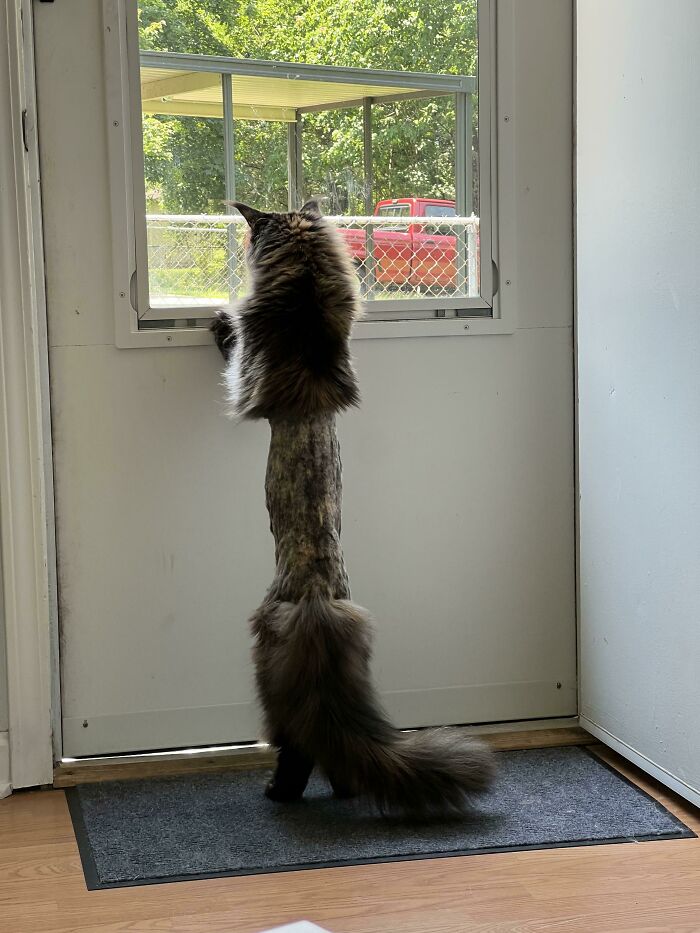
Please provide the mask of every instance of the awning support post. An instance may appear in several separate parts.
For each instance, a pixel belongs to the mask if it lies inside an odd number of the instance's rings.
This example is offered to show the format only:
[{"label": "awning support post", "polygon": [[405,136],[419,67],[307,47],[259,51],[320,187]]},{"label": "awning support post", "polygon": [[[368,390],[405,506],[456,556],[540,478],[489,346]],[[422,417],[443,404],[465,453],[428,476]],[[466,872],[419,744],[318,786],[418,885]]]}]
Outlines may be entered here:
[{"label": "awning support post", "polygon": [[[224,72],[221,76],[223,108],[224,164],[225,195],[226,201],[234,201],[236,197],[235,158],[235,133],[233,109],[232,75]],[[230,301],[236,297],[241,283],[241,277],[239,273],[239,264],[240,260],[236,230],[237,224],[228,224],[226,235],[227,249],[226,253],[227,261],[227,276]],[[228,204],[225,213],[232,213],[234,209]]]},{"label": "awning support post", "polygon": [[[373,216],[374,206],[373,151],[372,98],[363,98],[363,166],[364,182],[363,186],[364,200],[364,212],[367,217]],[[373,229],[372,225],[368,223],[365,235],[365,260],[359,270],[362,294],[364,298],[372,292],[375,281],[375,257],[374,252]]]},{"label": "awning support post", "polygon": [[295,113],[295,121],[287,124],[288,130],[288,208],[291,212],[301,206],[303,202],[303,172],[302,149],[302,115],[298,109]]},{"label": "awning support post", "polygon": [[[471,144],[472,138],[472,114],[471,97],[468,92],[458,92],[455,96],[456,121],[455,126],[455,180],[456,212],[458,217],[470,217],[473,209]],[[468,229],[466,225],[457,227],[456,234],[457,239],[456,262],[456,293],[460,296],[469,294],[469,274],[470,260],[468,246]]]}]

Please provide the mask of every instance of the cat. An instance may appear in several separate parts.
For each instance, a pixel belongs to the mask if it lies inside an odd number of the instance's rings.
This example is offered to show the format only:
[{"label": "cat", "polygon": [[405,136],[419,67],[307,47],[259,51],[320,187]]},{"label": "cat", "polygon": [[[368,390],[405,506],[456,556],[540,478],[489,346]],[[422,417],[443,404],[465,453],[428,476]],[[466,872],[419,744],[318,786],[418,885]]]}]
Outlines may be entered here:
[{"label": "cat", "polygon": [[326,774],[336,797],[367,797],[383,812],[442,812],[462,810],[472,795],[487,790],[493,774],[493,755],[484,745],[456,729],[444,728],[402,732],[393,727],[381,707],[370,676],[371,624],[367,611],[352,602],[340,541],[341,513],[341,467],[335,415],[359,403],[360,395],[348,345],[353,324],[361,315],[358,280],[345,247],[334,227],[324,218],[315,200],[295,212],[270,214],[235,202],[249,227],[247,258],[250,275],[249,294],[234,308],[219,311],[210,328],[226,363],[224,375],[232,417],[269,420],[271,439],[265,485],[267,506],[276,546],[276,574],[261,605],[251,618],[257,687],[269,740],[278,749],[277,768],[265,791],[272,800],[289,802],[301,798],[315,764]]}]

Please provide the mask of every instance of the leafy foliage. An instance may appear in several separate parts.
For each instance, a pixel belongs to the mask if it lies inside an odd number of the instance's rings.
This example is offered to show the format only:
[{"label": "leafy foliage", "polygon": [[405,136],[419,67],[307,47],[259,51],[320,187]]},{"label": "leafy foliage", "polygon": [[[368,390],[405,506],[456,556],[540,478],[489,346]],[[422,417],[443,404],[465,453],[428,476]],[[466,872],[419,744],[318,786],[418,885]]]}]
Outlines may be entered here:
[{"label": "leafy foliage", "polygon": [[[476,0],[305,0],[138,0],[141,48],[283,61],[439,73],[476,74]],[[454,105],[451,97],[377,105],[374,110],[373,154],[376,198],[415,195],[454,197]],[[144,119],[144,145],[147,189],[151,206],[179,212],[219,212],[224,194],[222,121],[195,118],[146,115]],[[305,193],[329,195],[331,210],[363,212],[362,117],[358,109],[305,115],[303,134]],[[283,124],[237,120],[235,126],[236,195],[268,209],[287,208],[286,128]]]}]

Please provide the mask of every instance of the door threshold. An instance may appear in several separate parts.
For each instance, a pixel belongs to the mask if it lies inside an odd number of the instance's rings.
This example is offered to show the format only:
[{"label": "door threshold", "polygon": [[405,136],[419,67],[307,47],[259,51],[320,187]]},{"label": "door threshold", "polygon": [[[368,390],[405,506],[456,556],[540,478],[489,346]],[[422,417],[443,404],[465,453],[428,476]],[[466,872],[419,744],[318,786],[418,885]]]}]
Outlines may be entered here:
[{"label": "door threshold", "polygon": [[[224,770],[250,770],[273,767],[276,759],[275,751],[267,743],[248,743],[244,744],[150,752],[130,755],[116,755],[87,758],[63,758],[54,769],[54,788],[65,788],[78,784],[114,780],[170,776],[195,772],[202,773]],[[466,732],[480,735],[497,751],[598,743],[597,739],[578,725],[578,717],[474,725],[461,727]]]}]

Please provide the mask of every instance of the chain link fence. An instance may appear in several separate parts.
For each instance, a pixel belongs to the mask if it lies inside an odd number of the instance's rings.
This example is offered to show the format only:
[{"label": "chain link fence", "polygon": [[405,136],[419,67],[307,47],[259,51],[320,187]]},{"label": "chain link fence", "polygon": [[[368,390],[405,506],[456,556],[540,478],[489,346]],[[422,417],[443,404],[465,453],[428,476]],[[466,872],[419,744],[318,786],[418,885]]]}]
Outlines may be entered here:
[{"label": "chain link fence", "polygon": [[[356,268],[363,297],[372,301],[426,297],[477,297],[479,292],[479,220],[475,217],[350,217],[329,217],[338,228]],[[220,304],[244,295],[246,288],[245,246],[247,226],[239,215],[147,215],[147,230],[150,300],[153,307],[203,306]]]}]

